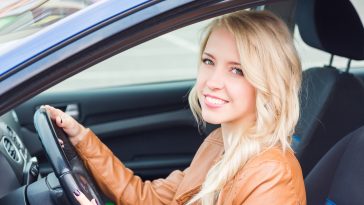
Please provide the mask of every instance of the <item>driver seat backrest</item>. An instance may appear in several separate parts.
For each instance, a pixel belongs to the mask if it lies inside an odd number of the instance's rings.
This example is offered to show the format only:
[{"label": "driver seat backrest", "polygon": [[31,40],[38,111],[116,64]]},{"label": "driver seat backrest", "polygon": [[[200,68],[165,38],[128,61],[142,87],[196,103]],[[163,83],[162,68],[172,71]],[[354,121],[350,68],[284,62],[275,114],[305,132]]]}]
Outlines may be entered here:
[{"label": "driver seat backrest", "polygon": [[364,186],[364,126],[363,126],[345,137],[341,140],[322,158],[305,179],[305,185],[307,197],[307,204],[328,204],[333,205],[338,204],[349,204],[354,205],[359,204],[363,204],[364,200],[364,193],[363,195]]},{"label": "driver seat backrest", "polygon": [[[293,147],[300,162],[305,177],[309,172],[320,159],[334,144],[351,131],[361,126],[364,122],[364,86],[362,81],[351,74],[347,72],[343,72],[330,66],[310,68],[303,72],[302,87],[300,99],[301,107],[301,115],[296,128],[293,143]],[[301,0],[298,4],[296,18],[302,39],[309,45],[332,54],[342,56],[351,59],[360,60],[364,60],[364,29],[358,15],[349,0]]]}]

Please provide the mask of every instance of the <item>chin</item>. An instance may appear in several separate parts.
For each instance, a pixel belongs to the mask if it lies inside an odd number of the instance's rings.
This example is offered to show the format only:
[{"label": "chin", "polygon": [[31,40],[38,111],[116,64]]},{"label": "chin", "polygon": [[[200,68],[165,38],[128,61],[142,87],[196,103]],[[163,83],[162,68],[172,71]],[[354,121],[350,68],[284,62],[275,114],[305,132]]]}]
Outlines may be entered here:
[{"label": "chin", "polygon": [[219,118],[218,116],[214,116],[208,115],[202,113],[202,117],[205,122],[211,124],[221,124],[221,119],[217,119]]}]

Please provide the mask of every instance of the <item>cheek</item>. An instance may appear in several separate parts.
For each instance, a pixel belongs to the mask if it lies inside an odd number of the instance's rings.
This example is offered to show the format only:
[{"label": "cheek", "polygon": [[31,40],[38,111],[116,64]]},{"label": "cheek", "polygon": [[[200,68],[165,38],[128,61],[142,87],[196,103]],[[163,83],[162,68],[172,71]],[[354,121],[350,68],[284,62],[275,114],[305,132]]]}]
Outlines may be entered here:
[{"label": "cheek", "polygon": [[233,97],[234,101],[236,101],[239,105],[244,104],[248,107],[255,107],[256,98],[255,89],[249,82],[245,81],[244,82],[240,82],[238,86],[236,85],[238,84],[232,85],[230,87],[230,93]]},{"label": "cheek", "polygon": [[206,83],[207,75],[207,74],[205,70],[206,69],[200,68],[199,69],[197,76],[196,82],[196,86],[198,93],[202,92],[203,88],[204,89]]},{"label": "cheek", "polygon": [[250,86],[246,88],[245,93],[246,91],[246,96],[245,96],[248,109],[252,111],[254,111],[256,108],[256,92],[254,87]]}]

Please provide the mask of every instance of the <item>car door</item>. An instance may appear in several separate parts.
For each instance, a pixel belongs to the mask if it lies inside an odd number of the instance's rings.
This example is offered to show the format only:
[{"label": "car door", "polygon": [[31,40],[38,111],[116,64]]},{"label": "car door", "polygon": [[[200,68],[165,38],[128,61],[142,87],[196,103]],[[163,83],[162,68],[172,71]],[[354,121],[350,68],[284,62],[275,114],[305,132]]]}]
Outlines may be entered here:
[{"label": "car door", "polygon": [[[187,168],[195,152],[205,136],[204,132],[199,132],[192,116],[188,108],[186,96],[194,81],[181,81],[139,85],[114,87],[94,90],[46,93],[37,96],[19,106],[15,110],[18,115],[24,136],[33,136],[26,138],[33,141],[32,145],[37,137],[34,127],[32,115],[36,108],[43,104],[49,104],[64,110],[72,114],[79,113],[76,118],[83,124],[91,129],[112,150],[115,155],[137,174],[146,179],[161,177],[165,176],[173,170]],[[42,154],[40,146],[33,146],[32,152],[38,156]]]}]

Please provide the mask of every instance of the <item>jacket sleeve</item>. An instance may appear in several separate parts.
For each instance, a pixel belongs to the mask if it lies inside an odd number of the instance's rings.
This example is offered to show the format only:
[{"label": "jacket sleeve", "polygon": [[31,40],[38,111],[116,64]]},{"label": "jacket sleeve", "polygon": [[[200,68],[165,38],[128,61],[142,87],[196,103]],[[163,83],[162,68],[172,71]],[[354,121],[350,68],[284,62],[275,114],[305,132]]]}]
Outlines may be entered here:
[{"label": "jacket sleeve", "polygon": [[135,205],[144,204],[150,204],[157,205],[170,204],[174,196],[178,186],[182,180],[186,171],[182,172],[178,170],[174,171],[165,179],[159,179],[152,181],[147,181],[143,182],[140,177],[134,175],[132,171],[124,166],[102,142],[98,138],[90,129],[84,139],[76,145],[76,149],[83,161],[87,169],[90,171],[98,185],[105,194],[107,196],[119,205],[120,204],[126,205],[131,204]]},{"label": "jacket sleeve", "polygon": [[258,204],[283,205],[281,204],[290,205],[298,205],[303,204],[300,199],[292,183],[292,176],[283,162],[270,161],[272,162],[265,162],[256,167],[252,167],[247,170],[238,178],[234,184],[233,191],[234,205],[252,205]]}]

